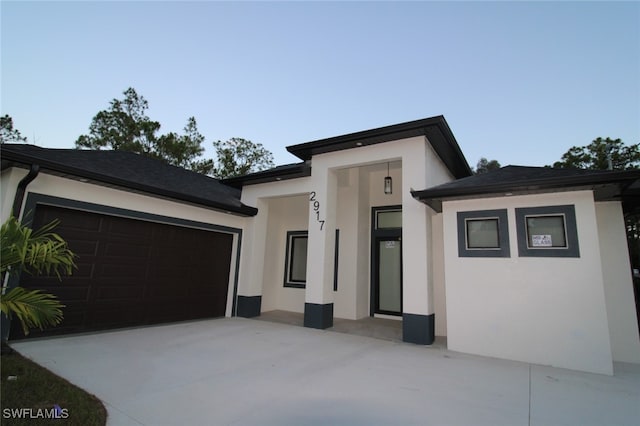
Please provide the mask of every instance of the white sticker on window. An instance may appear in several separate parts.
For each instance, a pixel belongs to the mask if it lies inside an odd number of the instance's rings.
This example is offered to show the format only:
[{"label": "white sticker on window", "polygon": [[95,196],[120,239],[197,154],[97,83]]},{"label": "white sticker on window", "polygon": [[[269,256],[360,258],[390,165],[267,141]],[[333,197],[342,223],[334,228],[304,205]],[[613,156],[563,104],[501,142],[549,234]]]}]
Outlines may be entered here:
[{"label": "white sticker on window", "polygon": [[395,248],[396,242],[394,241],[386,241],[385,244],[385,248],[390,249],[391,249]]},{"label": "white sticker on window", "polygon": [[551,235],[532,235],[531,237],[532,247],[552,247],[552,239]]}]

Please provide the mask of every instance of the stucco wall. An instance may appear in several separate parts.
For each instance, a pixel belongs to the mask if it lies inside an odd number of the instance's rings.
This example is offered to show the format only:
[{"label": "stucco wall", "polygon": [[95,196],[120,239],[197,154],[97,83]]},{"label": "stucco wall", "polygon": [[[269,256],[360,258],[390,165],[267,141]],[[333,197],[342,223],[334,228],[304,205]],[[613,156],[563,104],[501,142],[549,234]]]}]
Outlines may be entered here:
[{"label": "stucco wall", "polygon": [[0,212],[1,216],[0,219],[2,223],[10,216],[17,186],[22,177],[26,176],[27,172],[26,170],[11,168],[11,169],[4,170],[0,176],[0,203],[1,201]]},{"label": "stucco wall", "polygon": [[[595,205],[590,190],[563,193],[445,202],[443,207],[448,346],[451,350],[612,375],[612,358],[602,276],[602,265]],[[580,258],[519,257],[514,209],[518,207],[552,206],[574,204],[580,252]],[[458,257],[456,212],[495,209],[508,209],[508,217],[511,257],[505,258]]]},{"label": "stucco wall", "polygon": [[[334,303],[334,316],[338,318],[358,319],[370,315],[371,208],[404,204],[410,211],[403,235],[403,252],[412,260],[410,266],[404,265],[406,298],[411,305],[412,313],[429,314],[434,313],[433,282],[439,279],[437,332],[441,335],[447,333],[444,314],[443,268],[441,240],[431,249],[431,214],[428,208],[411,197],[410,188],[420,189],[451,180],[451,175],[423,136],[388,143],[372,145],[313,156],[311,177],[246,186],[243,190],[242,199],[245,204],[258,207],[260,211],[247,227],[247,244],[243,250],[240,286],[240,295],[263,295],[262,310],[285,309],[300,312],[305,303]],[[291,230],[310,230],[308,274],[307,290],[284,289],[282,282],[285,261],[286,233],[283,223]],[[324,231],[319,231],[314,212],[310,212],[308,198],[311,191],[315,192],[321,207],[321,219],[334,218],[334,222],[326,220]],[[340,254],[338,268],[338,292],[333,291],[334,228],[340,229]],[[282,204],[289,196],[300,197],[299,208],[284,212]],[[393,194],[384,194],[383,184],[387,172],[393,179]],[[439,250],[437,262],[431,259],[431,250]],[[404,166],[405,160],[410,162],[409,173]],[[409,176],[412,185],[405,183],[405,176]],[[274,241],[278,243],[277,250],[271,248]],[[441,233],[441,226],[436,224],[436,232]]]},{"label": "stucco wall", "polygon": [[305,289],[284,287],[284,275],[286,248],[286,237],[287,231],[305,231],[308,227],[308,196],[302,194],[301,196],[274,198],[268,200],[269,219],[268,220],[263,280],[263,295],[261,311],[264,312],[272,310],[283,310],[302,313],[304,309]]},{"label": "stucco wall", "polygon": [[[163,216],[241,229],[245,227],[247,218],[223,213],[191,205],[129,192],[121,190],[59,177],[42,172],[28,186],[24,201],[26,202],[29,193],[35,193],[106,206]],[[17,183],[28,171],[20,169],[13,169],[8,180],[5,172],[2,176],[2,205],[3,221],[10,210]],[[229,290],[227,301],[227,317],[231,314],[235,281],[235,264],[238,241],[237,234],[234,234]]]},{"label": "stucco wall", "polygon": [[613,357],[614,361],[640,363],[640,340],[636,318],[636,309],[634,300],[633,285],[622,208],[619,202],[596,203],[596,211],[598,223],[598,233],[601,245],[603,279]]},{"label": "stucco wall", "polygon": [[447,336],[446,303],[445,273],[444,268],[444,246],[443,223],[443,214],[433,215],[432,224],[432,230],[433,240],[432,244],[433,256],[433,290],[434,302],[435,324],[435,332],[436,336]]}]

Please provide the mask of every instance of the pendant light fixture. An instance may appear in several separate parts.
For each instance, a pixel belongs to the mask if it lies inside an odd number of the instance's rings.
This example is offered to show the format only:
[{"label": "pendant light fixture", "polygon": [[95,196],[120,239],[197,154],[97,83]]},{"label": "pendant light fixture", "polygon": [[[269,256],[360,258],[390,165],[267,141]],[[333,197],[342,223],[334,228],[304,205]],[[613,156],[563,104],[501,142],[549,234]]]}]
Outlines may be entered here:
[{"label": "pendant light fixture", "polygon": [[384,193],[387,194],[392,194],[392,179],[389,173],[389,161],[387,164],[387,175],[384,179]]}]

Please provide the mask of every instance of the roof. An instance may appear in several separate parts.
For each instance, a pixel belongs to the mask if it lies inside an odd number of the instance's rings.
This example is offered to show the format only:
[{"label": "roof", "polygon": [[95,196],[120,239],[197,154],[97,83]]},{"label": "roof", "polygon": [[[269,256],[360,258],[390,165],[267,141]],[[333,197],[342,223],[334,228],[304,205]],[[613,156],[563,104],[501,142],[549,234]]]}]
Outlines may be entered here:
[{"label": "roof", "polygon": [[300,162],[302,163],[297,163],[279,166],[274,168],[237,177],[224,179],[221,181],[225,184],[237,188],[242,188],[243,185],[249,185],[269,182],[278,181],[310,176],[311,174],[311,167],[308,162]]},{"label": "roof", "polygon": [[107,150],[52,149],[23,144],[1,144],[2,170],[11,167],[25,167],[36,163],[41,169],[55,175],[127,190],[205,207],[220,211],[251,217],[257,213],[257,209],[242,204],[240,200],[240,191],[221,183],[216,179],[137,154],[123,151]]},{"label": "roof", "polygon": [[239,188],[246,185],[310,176],[311,168],[308,162],[314,155],[350,149],[418,136],[426,136],[435,151],[455,178],[470,176],[472,172],[459,146],[444,117],[440,115],[434,117],[333,137],[286,147],[288,151],[305,162],[301,163],[291,164],[222,181],[227,184]]},{"label": "roof", "polygon": [[438,212],[442,211],[442,201],[457,199],[479,198],[572,190],[583,188],[595,190],[595,196],[598,201],[606,200],[621,199],[624,191],[640,178],[640,170],[619,171],[572,169],[560,169],[544,167],[530,167],[509,165],[494,171],[472,176],[447,183],[427,189],[411,192],[414,198],[428,205]]}]

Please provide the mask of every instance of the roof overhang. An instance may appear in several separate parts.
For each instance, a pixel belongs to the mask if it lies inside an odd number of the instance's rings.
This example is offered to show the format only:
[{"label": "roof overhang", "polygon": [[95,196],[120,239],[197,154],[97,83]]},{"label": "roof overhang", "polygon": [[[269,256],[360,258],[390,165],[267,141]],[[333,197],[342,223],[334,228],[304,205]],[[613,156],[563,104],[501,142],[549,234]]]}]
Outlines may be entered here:
[{"label": "roof overhang", "polygon": [[224,179],[221,182],[232,187],[241,189],[244,185],[252,185],[307,177],[311,175],[311,165],[307,162],[285,165],[263,171],[257,172],[242,176],[232,178]]},{"label": "roof overhang", "polygon": [[3,150],[2,154],[1,171],[12,167],[21,168],[29,168],[31,164],[38,164],[42,172],[61,177],[112,188],[145,195],[151,195],[156,197],[215,210],[220,212],[242,216],[254,216],[259,212],[256,208],[244,205],[236,206],[227,205],[216,201],[178,192],[113,177],[67,165],[9,150]]},{"label": "roof overhang", "polygon": [[524,182],[507,182],[485,185],[455,188],[448,188],[446,184],[429,189],[410,192],[413,197],[417,200],[429,206],[437,212],[442,212],[442,203],[446,201],[484,198],[503,197],[534,194],[583,190],[593,190],[595,201],[609,201],[613,200],[622,201],[625,194],[631,195],[629,188],[640,179],[640,171],[615,171],[577,176],[573,176],[551,179],[547,178],[541,179],[530,179]]},{"label": "roof overhang", "polygon": [[452,132],[443,116],[434,117],[358,132],[330,138],[294,145],[287,147],[288,151],[304,161],[308,161],[315,155],[349,149],[355,149],[366,146],[419,136],[425,136],[437,154],[445,164],[455,178],[470,176],[472,172]]}]

